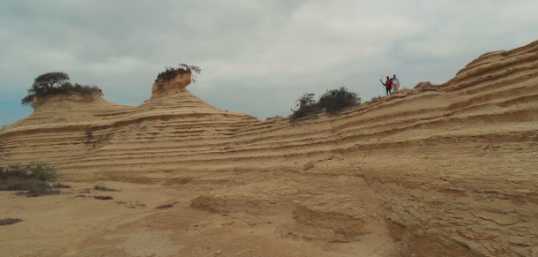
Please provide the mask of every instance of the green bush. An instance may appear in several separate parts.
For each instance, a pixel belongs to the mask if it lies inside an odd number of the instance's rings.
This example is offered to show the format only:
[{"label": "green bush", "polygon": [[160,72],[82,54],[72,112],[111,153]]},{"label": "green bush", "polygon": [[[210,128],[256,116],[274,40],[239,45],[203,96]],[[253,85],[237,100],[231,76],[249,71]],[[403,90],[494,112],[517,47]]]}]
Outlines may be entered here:
[{"label": "green bush", "polygon": [[61,192],[58,190],[54,190],[47,182],[40,180],[35,179],[25,180],[16,180],[11,179],[5,180],[0,181],[0,191],[27,191],[25,195],[34,197],[38,196],[55,194],[59,194]]},{"label": "green bush", "polygon": [[31,88],[27,90],[29,94],[20,100],[22,105],[27,105],[31,104],[36,96],[39,97],[51,96],[55,95],[73,93],[80,95],[84,97],[90,97],[96,92],[102,92],[100,88],[96,86],[85,85],[81,85],[76,83],[73,86],[69,81],[69,74],[62,72],[51,72],[40,75],[36,78]]},{"label": "green bush", "polygon": [[350,91],[344,87],[339,88],[328,91],[321,96],[318,105],[320,109],[325,109],[327,113],[332,115],[336,115],[340,112],[346,107],[354,106],[361,103],[361,98],[355,93]]},{"label": "green bush", "polygon": [[8,168],[4,169],[0,169],[0,180],[6,180],[10,178],[15,178],[26,179],[29,177],[27,168],[18,163],[18,164],[9,165]]},{"label": "green bush", "polygon": [[[54,190],[52,186],[47,183],[49,181],[55,181],[59,177],[53,167],[43,162],[33,162],[25,166],[19,163],[10,165],[4,169],[0,169],[0,191],[28,191],[24,194],[32,197],[43,195],[59,194],[60,190]],[[68,186],[58,183],[54,188],[64,187]]]},{"label": "green bush", "polygon": [[311,116],[315,116],[315,114],[324,110],[331,115],[336,115],[341,112],[344,108],[357,105],[361,103],[361,99],[358,94],[350,91],[345,87],[341,87],[336,89],[326,91],[320,98],[318,102],[314,101],[314,93],[306,93],[295,101],[297,109],[292,111],[290,122],[294,122],[304,117]]},{"label": "green bush", "polygon": [[31,177],[44,181],[54,181],[59,177],[57,174],[55,169],[47,164],[42,162],[34,162],[30,164],[31,176]]},{"label": "green bush", "polygon": [[28,165],[24,166],[19,163],[10,165],[5,169],[0,171],[0,180],[6,180],[12,178],[25,180],[30,179],[34,179],[44,181],[55,181],[59,177],[53,167],[45,163],[41,162],[33,162]]}]

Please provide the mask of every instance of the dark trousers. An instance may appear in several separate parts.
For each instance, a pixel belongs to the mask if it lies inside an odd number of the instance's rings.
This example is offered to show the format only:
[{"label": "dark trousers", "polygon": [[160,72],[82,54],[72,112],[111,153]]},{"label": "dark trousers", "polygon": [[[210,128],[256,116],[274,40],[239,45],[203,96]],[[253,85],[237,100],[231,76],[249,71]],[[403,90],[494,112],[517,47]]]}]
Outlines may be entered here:
[{"label": "dark trousers", "polygon": [[386,93],[387,95],[391,94],[391,89],[393,88],[386,88]]}]

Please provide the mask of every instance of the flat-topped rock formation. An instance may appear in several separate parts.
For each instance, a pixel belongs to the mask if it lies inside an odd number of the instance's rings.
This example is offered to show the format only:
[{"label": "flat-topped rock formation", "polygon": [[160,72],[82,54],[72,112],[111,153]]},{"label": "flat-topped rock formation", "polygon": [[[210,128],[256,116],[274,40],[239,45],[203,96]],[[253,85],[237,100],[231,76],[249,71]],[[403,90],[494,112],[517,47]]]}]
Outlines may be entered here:
[{"label": "flat-topped rock formation", "polygon": [[[318,119],[306,119],[291,124],[286,118],[274,117],[263,122],[247,115],[221,110],[206,103],[189,92],[190,74],[181,74],[169,82],[155,81],[151,98],[138,107],[115,105],[96,95],[90,99],[63,96],[35,100],[33,115],[1,129],[0,137],[11,154],[4,164],[39,160],[53,164],[67,181],[92,182],[99,180],[153,184],[192,190],[189,208],[215,214],[249,214],[252,220],[265,221],[264,210],[290,219],[263,228],[262,236],[314,247],[315,242],[334,242],[325,250],[340,256],[419,256],[538,256],[538,40],[529,45],[511,50],[486,53],[470,63],[447,82],[437,85],[422,82],[413,89],[398,91],[387,97],[377,98],[344,111],[338,116],[319,115]],[[88,141],[84,134],[88,129],[95,137]]]}]

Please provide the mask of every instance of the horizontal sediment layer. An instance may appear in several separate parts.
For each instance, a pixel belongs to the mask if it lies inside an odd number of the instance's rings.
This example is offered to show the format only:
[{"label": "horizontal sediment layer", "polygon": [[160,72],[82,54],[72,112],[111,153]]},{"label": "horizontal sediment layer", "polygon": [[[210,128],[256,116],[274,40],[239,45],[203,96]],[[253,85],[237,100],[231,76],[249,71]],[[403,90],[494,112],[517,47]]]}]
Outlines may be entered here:
[{"label": "horizontal sediment layer", "polygon": [[[185,89],[172,90],[152,97],[139,107],[119,106],[104,101],[78,103],[57,100],[35,112],[29,117],[2,129],[0,136],[9,155],[3,164],[44,161],[53,165],[67,179],[82,181],[109,179],[130,181],[137,177],[158,181],[186,172],[214,172],[237,171],[262,172],[277,170],[308,176],[337,176],[352,173],[363,178],[376,195],[393,237],[405,243],[400,250],[404,256],[412,256],[412,247],[425,243],[434,243],[449,247],[463,246],[461,256],[524,256],[538,251],[538,202],[535,146],[538,142],[538,41],[517,49],[488,53],[471,62],[452,79],[429,90],[419,88],[396,91],[392,95],[375,99],[345,110],[339,116],[329,116],[323,113],[314,118],[291,123],[286,118],[276,117],[263,122],[247,115],[220,110],[195,97]],[[397,162],[390,156],[406,156]],[[337,165],[327,161],[340,158]]]}]

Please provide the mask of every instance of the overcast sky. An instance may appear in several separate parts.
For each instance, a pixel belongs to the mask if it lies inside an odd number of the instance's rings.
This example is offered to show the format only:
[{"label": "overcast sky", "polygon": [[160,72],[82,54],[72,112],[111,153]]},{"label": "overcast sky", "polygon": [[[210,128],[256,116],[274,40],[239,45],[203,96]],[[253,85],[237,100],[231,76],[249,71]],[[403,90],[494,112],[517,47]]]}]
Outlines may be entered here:
[{"label": "overcast sky", "polygon": [[119,104],[138,106],[151,96],[151,87],[158,73],[168,66],[178,67],[179,62],[199,66],[202,70],[197,82],[188,86],[189,91],[217,108],[249,114],[265,121],[267,117],[289,115],[296,99],[306,92],[313,92],[318,97],[327,89],[344,86],[358,93],[364,101],[384,93],[379,80],[381,76],[396,74],[403,87],[411,88],[421,81],[440,83],[447,81],[469,62],[486,52],[516,48],[537,40],[538,14],[538,1],[534,0],[366,1],[280,0],[266,1],[244,0],[149,1],[113,0],[18,1],[2,0],[0,6],[0,125],[8,125],[31,114],[33,108],[19,104],[36,77],[46,72],[61,71],[68,73],[72,83],[96,85],[103,89],[106,100]]}]

